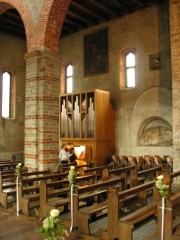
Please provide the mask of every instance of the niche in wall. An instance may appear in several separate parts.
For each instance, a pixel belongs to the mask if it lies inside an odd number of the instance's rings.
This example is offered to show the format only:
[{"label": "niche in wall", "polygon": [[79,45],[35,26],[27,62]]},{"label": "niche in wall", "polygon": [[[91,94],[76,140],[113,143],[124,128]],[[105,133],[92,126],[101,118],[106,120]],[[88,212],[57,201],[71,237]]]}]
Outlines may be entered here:
[{"label": "niche in wall", "polygon": [[170,123],[163,119],[158,117],[151,117],[151,118],[144,120],[142,124],[141,125],[138,138],[140,147],[141,146],[168,146],[172,145],[172,127]]}]

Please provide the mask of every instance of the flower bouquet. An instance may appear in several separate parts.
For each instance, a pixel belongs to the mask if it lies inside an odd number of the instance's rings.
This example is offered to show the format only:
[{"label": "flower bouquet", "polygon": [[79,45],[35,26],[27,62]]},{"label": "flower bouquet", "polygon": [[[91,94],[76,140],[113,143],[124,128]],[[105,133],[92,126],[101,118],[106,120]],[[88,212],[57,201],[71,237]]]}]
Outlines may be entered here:
[{"label": "flower bouquet", "polygon": [[71,222],[70,231],[74,230],[73,229],[74,221],[74,196],[75,187],[76,179],[78,175],[76,171],[75,166],[71,166],[70,169],[68,176],[68,179],[71,186]]},{"label": "flower bouquet", "polygon": [[164,224],[165,208],[165,200],[167,199],[169,192],[169,186],[164,183],[163,179],[163,175],[161,175],[157,177],[157,181],[156,181],[155,185],[162,198],[162,215],[161,230],[161,240],[165,239],[164,238]]},{"label": "flower bouquet", "polygon": [[156,186],[159,193],[160,193],[161,197],[166,198],[168,197],[169,191],[169,186],[164,183],[163,179],[163,175],[161,175],[157,177],[158,180],[156,181],[155,186]]},{"label": "flower bouquet", "polygon": [[57,209],[52,209],[50,212],[50,216],[46,217],[43,221],[43,225],[42,227],[38,229],[38,233],[39,232],[43,234],[45,240],[65,240],[67,236],[68,238],[68,233],[64,225],[60,221],[59,216],[58,218],[60,211]]},{"label": "flower bouquet", "polygon": [[16,177],[20,177],[21,173],[22,165],[23,164],[19,163],[16,165],[15,173]]},{"label": "flower bouquet", "polygon": [[78,175],[76,171],[75,166],[71,166],[70,169],[68,176],[68,178],[69,182],[73,189],[73,192],[74,190],[76,179]]}]

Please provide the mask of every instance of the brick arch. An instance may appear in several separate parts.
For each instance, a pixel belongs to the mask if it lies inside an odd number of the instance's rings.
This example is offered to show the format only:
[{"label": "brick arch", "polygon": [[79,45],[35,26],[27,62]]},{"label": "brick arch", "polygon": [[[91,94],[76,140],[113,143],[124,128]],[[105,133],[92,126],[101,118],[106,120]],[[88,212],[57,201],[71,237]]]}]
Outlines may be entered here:
[{"label": "brick arch", "polygon": [[22,1],[16,0],[0,0],[0,14],[5,11],[11,8],[15,8],[19,13],[21,17],[24,24],[26,34],[27,44],[27,51],[30,51],[31,45],[30,46],[31,39],[32,33],[31,35],[32,29],[31,30],[32,22],[32,21],[30,13],[28,8],[24,5]]},{"label": "brick arch", "polygon": [[38,43],[40,47],[44,47],[49,49],[53,51],[58,51],[59,45],[60,35],[64,21],[68,8],[70,4],[71,0],[56,0],[58,1],[51,0],[47,0],[44,6],[42,11],[40,24],[39,26],[39,30],[41,38],[38,39],[39,43]]}]

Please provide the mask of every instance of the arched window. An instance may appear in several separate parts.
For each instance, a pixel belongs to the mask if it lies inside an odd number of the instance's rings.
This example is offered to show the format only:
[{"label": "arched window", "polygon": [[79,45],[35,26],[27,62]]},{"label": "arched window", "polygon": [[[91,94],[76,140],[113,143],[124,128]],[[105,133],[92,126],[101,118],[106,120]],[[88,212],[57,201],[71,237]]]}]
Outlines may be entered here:
[{"label": "arched window", "polygon": [[67,93],[71,93],[73,90],[73,68],[72,63],[71,65],[70,63],[66,65],[65,70],[65,92]]},{"label": "arched window", "polygon": [[2,75],[2,89],[1,110],[1,114],[3,118],[14,118],[15,114],[15,83],[13,79],[13,73],[9,71],[4,71]]},{"label": "arched window", "polygon": [[135,87],[135,71],[136,73],[135,68],[135,54],[132,52],[130,52],[126,55],[125,60],[125,64],[126,80],[126,87],[129,88]]},{"label": "arched window", "polygon": [[133,49],[127,48],[129,49],[123,49],[120,54],[120,87],[121,89],[125,89],[134,88],[136,85],[136,59],[135,50]]}]

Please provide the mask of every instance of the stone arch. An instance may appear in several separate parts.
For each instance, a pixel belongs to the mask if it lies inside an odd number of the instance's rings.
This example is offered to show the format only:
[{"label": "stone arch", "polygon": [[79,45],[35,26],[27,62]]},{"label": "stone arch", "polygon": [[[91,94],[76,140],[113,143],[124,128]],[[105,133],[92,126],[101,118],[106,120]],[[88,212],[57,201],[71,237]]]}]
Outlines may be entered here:
[{"label": "stone arch", "polygon": [[56,1],[52,0],[47,0],[44,6],[42,11],[41,18],[39,26],[39,33],[40,31],[39,38],[39,46],[47,48],[53,51],[58,51],[60,36],[60,35],[64,21],[68,8],[70,4],[71,0],[60,0]]},{"label": "stone arch", "polygon": [[[171,139],[172,135],[172,93],[169,89],[162,87],[156,87],[156,86],[145,90],[139,94],[134,103],[131,118],[130,130],[133,134],[131,136],[131,143],[133,150],[133,154],[139,154],[139,150],[144,154],[150,153],[156,155],[154,154],[165,155],[163,154],[172,155],[172,143]],[[156,142],[154,140],[148,143],[143,144],[139,142],[142,135],[148,128],[151,128],[152,132],[156,132],[165,133],[169,136],[168,141],[165,140],[165,142],[160,139]]]}]

